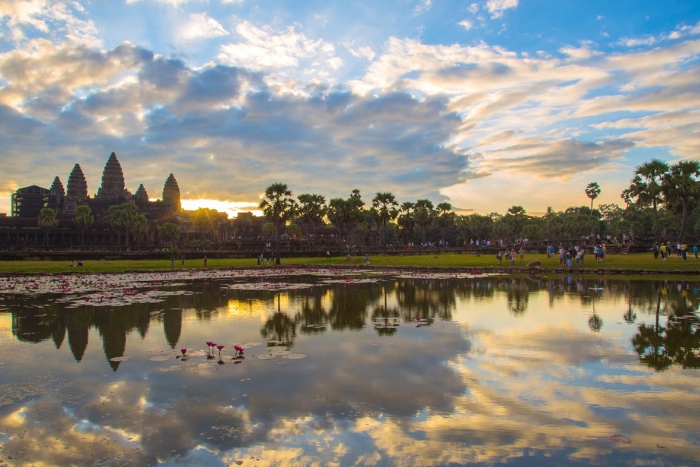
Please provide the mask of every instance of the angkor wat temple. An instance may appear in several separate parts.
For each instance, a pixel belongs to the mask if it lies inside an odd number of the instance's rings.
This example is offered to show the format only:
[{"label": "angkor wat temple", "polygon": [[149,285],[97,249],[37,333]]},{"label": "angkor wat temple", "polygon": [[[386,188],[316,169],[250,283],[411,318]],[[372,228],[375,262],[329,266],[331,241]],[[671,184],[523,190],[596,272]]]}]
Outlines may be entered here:
[{"label": "angkor wat temple", "polygon": [[12,196],[11,205],[11,217],[36,219],[42,208],[47,207],[54,209],[59,219],[72,216],[78,206],[85,205],[90,207],[97,221],[103,221],[106,217],[109,207],[127,202],[133,202],[149,220],[157,220],[179,213],[181,209],[179,186],[171,172],[164,184],[161,200],[151,201],[143,184],[139,185],[134,195],[126,189],[123,171],[115,153],[112,152],[104,168],[101,185],[93,198],[88,195],[88,183],[79,164],[75,164],[69,176],[66,190],[58,175],[54,179],[52,185],[48,189],[35,185],[18,189]]}]

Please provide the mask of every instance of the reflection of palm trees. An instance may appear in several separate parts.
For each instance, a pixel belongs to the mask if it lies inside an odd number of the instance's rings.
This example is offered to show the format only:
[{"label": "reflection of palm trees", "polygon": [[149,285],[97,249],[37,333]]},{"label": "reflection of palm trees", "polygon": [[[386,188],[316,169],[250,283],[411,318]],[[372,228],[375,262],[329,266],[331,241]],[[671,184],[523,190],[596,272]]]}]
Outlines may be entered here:
[{"label": "reflection of palm trees", "polygon": [[650,326],[643,324],[639,325],[637,334],[633,337],[631,341],[635,350],[638,354],[640,361],[650,367],[658,371],[666,370],[673,362],[667,354],[664,338],[665,330],[659,323],[659,318],[661,302],[661,294],[658,294],[657,299],[655,326]]},{"label": "reflection of palm trees", "polygon": [[325,292],[322,288],[311,288],[311,295],[305,295],[301,297],[302,302],[300,314],[296,318],[299,323],[301,332],[305,334],[314,334],[326,331],[326,323],[328,319],[328,315],[325,310],[322,303],[323,296]]},{"label": "reflection of palm trees", "polygon": [[686,298],[681,296],[675,303],[671,305],[672,314],[669,318],[665,344],[667,349],[667,353],[674,363],[684,368],[700,368],[700,357],[696,351],[700,348],[700,321],[696,313],[697,306],[691,306]]},{"label": "reflection of palm trees", "polygon": [[599,332],[602,328],[603,324],[603,320],[597,315],[595,307],[595,299],[598,287],[596,283],[596,290],[593,290],[592,295],[591,293],[591,298],[593,313],[588,321],[588,325],[592,332]]},{"label": "reflection of palm trees", "polygon": [[279,344],[291,347],[293,345],[296,334],[296,324],[285,312],[277,312],[266,321],[261,330],[261,335],[268,340],[268,345],[272,344],[273,345]]},{"label": "reflection of palm trees", "polygon": [[637,314],[636,313],[632,308],[631,298],[632,297],[628,296],[628,310],[623,314],[623,318],[624,320],[627,324],[631,324],[635,322],[637,318]]},{"label": "reflection of palm trees", "polygon": [[353,285],[347,286],[342,284],[333,288],[328,316],[332,329],[336,330],[349,329],[361,329],[364,327],[368,309],[371,303],[375,302],[379,297],[380,292],[378,284],[367,284],[366,286],[360,287]]},{"label": "reflection of palm trees", "polygon": [[529,290],[523,290],[519,285],[514,285],[507,290],[507,302],[509,311],[516,316],[522,316],[527,310],[529,299]]},{"label": "reflection of palm trees", "polygon": [[398,328],[399,323],[398,323],[400,314],[397,308],[388,309],[387,290],[387,283],[383,282],[383,307],[379,308],[375,308],[372,314],[372,318],[374,322],[375,331],[381,336],[389,336],[395,334]]},{"label": "reflection of palm trees", "polygon": [[[458,283],[444,280],[417,281],[405,280],[396,284],[396,295],[403,321],[409,322],[419,319],[432,320],[436,318],[447,320],[452,320],[452,311],[456,305]],[[471,290],[465,287],[465,291]]]}]

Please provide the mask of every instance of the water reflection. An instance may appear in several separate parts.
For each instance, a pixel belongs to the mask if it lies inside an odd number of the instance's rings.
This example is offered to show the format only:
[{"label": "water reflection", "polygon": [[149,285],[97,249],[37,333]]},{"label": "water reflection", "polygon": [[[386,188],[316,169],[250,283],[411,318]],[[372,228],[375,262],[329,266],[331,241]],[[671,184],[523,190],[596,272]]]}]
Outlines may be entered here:
[{"label": "water reflection", "polygon": [[[697,418],[700,414],[698,355],[700,344],[697,285],[693,282],[583,280],[574,276],[545,280],[534,278],[491,278],[475,281],[388,279],[369,284],[332,284],[278,293],[230,290],[214,282],[200,282],[188,287],[194,294],[168,297],[161,303],[114,308],[63,308],[50,300],[4,299],[9,337],[0,338],[0,347],[6,357],[0,367],[0,441],[5,459],[11,455],[18,464],[86,464],[98,460],[104,464],[230,465],[241,460],[252,465],[425,465],[522,463],[546,465],[640,463],[674,465],[700,462]],[[174,359],[181,345],[195,351],[213,339],[225,345],[226,360],[231,361],[233,343],[260,343],[247,349],[242,365],[219,365],[203,356],[181,361]],[[291,348],[307,357],[297,360],[255,358],[269,348]],[[125,354],[134,360],[114,361]],[[614,441],[630,437],[630,445]]]}]

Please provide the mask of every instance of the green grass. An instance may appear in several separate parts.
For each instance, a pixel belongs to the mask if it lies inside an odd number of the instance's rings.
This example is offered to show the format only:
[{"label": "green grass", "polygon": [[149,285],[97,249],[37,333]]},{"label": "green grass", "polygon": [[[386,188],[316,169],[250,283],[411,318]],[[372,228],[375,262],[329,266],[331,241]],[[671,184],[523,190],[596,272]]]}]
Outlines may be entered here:
[{"label": "green grass", "polygon": [[[69,267],[69,263],[65,261],[0,261],[0,273],[8,274],[17,273],[115,272],[122,272],[136,270],[170,270],[203,268],[203,260],[197,259],[187,260],[183,267],[178,259],[172,268],[169,259],[161,260],[103,260],[85,261],[85,267]],[[499,267],[494,254],[485,255],[444,253],[436,255],[417,255],[409,256],[377,255],[370,258],[371,266],[398,267],[425,267],[474,268]],[[596,262],[592,255],[587,255],[585,268],[600,268],[643,269],[658,271],[700,271],[700,262],[690,255],[687,261],[682,261],[679,257],[671,256],[667,261],[655,260],[651,254],[631,254],[629,255],[609,255],[603,262]],[[282,266],[320,265],[343,266],[364,266],[364,256],[355,256],[349,261],[344,257],[336,257],[329,260],[321,257],[307,258],[282,258]],[[258,268],[256,259],[208,259],[208,267],[213,269],[224,268]],[[557,258],[549,259],[543,254],[526,254],[524,262],[518,261],[513,265],[505,261],[499,266],[505,268],[520,268],[533,260],[541,260],[544,270],[552,270],[559,267]],[[275,266],[264,265],[260,268],[270,268]]]}]

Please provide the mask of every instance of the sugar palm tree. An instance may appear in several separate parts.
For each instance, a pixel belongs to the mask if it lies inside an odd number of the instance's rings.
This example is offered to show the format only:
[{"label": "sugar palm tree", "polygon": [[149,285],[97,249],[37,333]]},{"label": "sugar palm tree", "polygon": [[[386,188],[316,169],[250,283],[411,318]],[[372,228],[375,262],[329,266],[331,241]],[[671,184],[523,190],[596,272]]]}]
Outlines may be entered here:
[{"label": "sugar palm tree", "polygon": [[636,168],[634,177],[630,187],[630,195],[636,198],[636,203],[641,206],[647,206],[651,205],[653,209],[655,229],[657,239],[661,239],[661,235],[658,217],[658,205],[663,201],[661,186],[663,179],[669,168],[668,164],[658,159],[654,159]]},{"label": "sugar palm tree", "polygon": [[305,224],[311,223],[313,227],[314,242],[316,235],[316,225],[322,223],[322,219],[327,214],[328,209],[325,203],[326,201],[324,196],[315,194],[302,194],[297,197],[299,201],[299,215]]},{"label": "sugar palm tree", "polygon": [[681,161],[670,167],[669,172],[663,177],[661,189],[666,205],[674,211],[680,211],[681,217],[681,222],[678,243],[682,243],[685,225],[685,220],[689,213],[689,208],[700,199],[700,187],[697,179],[700,177],[700,163],[697,161]]},{"label": "sugar palm tree", "polygon": [[422,228],[422,233],[423,243],[426,243],[426,228],[432,224],[434,216],[434,207],[432,202],[427,199],[418,199],[414,206],[414,217],[416,224]]},{"label": "sugar palm tree", "polygon": [[59,223],[55,210],[50,208],[42,208],[39,214],[38,219],[38,225],[41,230],[45,232],[45,238],[44,243],[48,245],[48,240],[49,232],[57,227]]},{"label": "sugar palm tree", "polygon": [[84,234],[85,230],[89,228],[94,222],[94,216],[89,206],[85,205],[81,205],[76,208],[73,218],[73,221],[77,228],[81,230],[81,246],[84,246]]},{"label": "sugar palm tree", "polygon": [[600,187],[599,187],[598,183],[594,182],[590,183],[589,183],[585,190],[586,194],[591,200],[591,212],[593,209],[593,203],[594,199],[598,197],[601,191]]},{"label": "sugar palm tree", "polygon": [[274,183],[266,188],[263,199],[258,206],[263,212],[268,221],[274,224],[276,228],[276,265],[281,265],[279,245],[280,227],[286,224],[286,221],[290,218],[291,210],[295,203],[291,193],[286,184],[280,183]]},{"label": "sugar palm tree", "polygon": [[399,205],[393,194],[389,192],[378,192],[372,201],[372,210],[374,217],[382,223],[382,238],[384,247],[386,247],[386,225],[388,221],[396,219],[398,215],[398,211],[395,207]]}]

